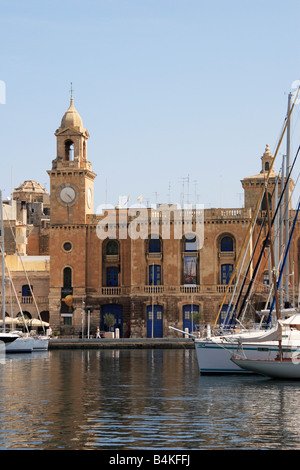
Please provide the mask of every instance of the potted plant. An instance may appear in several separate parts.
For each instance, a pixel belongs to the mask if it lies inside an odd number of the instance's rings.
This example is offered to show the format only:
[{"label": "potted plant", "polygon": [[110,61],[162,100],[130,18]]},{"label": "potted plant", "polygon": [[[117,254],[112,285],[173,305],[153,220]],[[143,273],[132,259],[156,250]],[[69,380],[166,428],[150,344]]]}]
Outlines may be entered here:
[{"label": "potted plant", "polygon": [[112,328],[115,324],[115,318],[113,314],[109,313],[105,313],[104,318],[104,324],[106,325],[108,329],[108,333],[106,333],[105,337],[110,338],[114,338],[114,332],[110,330],[112,329]]},{"label": "potted plant", "polygon": [[193,313],[193,320],[194,324],[198,325],[198,333],[200,337],[200,323],[202,319],[202,313],[198,311],[194,312]]}]

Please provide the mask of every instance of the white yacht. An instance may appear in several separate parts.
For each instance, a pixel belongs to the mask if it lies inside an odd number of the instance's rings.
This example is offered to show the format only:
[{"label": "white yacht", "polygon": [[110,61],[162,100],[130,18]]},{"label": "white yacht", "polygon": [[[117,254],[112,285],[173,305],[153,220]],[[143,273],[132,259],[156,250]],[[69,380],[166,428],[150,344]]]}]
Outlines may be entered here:
[{"label": "white yacht", "polygon": [[[205,338],[194,339],[197,359],[199,367],[200,373],[205,374],[220,373],[224,374],[229,373],[249,373],[249,370],[239,367],[239,365],[231,360],[232,356],[244,355],[249,359],[259,359],[264,360],[275,359],[279,352],[278,331],[278,327],[268,330],[254,330],[231,334],[226,334],[218,336],[212,336]],[[280,321],[282,329],[282,346],[284,357],[289,357],[298,350],[300,352],[300,332],[298,328],[300,327],[300,314],[296,314],[287,319]]]},{"label": "white yacht", "polygon": [[10,344],[15,341],[18,337],[18,335],[13,333],[4,332],[0,332],[0,342],[6,343],[5,344],[6,346]]},{"label": "white yacht", "polygon": [[18,338],[14,341],[6,345],[6,352],[9,353],[30,353],[33,351],[34,339],[29,336],[16,332],[15,334]]}]

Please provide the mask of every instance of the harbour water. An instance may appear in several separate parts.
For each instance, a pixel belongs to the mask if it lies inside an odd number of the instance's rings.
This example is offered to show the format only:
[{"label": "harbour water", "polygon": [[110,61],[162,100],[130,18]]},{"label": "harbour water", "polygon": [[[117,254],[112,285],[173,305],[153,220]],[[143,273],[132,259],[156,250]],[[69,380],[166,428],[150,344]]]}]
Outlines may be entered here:
[{"label": "harbour water", "polygon": [[281,382],[258,376],[199,376],[194,350],[173,349],[157,350],[57,350],[40,353],[7,356],[0,366],[0,450],[130,450],[147,449],[187,451],[192,450],[300,450],[300,410],[298,405],[300,400],[300,382]]}]

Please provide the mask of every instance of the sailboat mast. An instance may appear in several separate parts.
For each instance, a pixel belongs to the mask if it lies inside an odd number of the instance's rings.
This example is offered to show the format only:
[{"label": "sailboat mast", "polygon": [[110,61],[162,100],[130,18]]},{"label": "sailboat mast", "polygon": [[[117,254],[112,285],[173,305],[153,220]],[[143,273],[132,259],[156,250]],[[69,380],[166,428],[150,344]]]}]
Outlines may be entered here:
[{"label": "sailboat mast", "polygon": [[[284,218],[284,198],[282,197],[280,207],[280,257],[281,257],[284,251],[284,237],[283,230],[284,226],[283,222]],[[281,197],[282,195],[283,197],[285,182],[285,155],[283,155],[282,160],[281,184]],[[282,309],[283,307],[283,280],[280,286],[280,308]]]},{"label": "sailboat mast", "polygon": [[5,331],[5,273],[4,252],[4,230],[3,215],[2,196],[2,192],[0,189],[0,201],[1,221],[1,244],[2,264],[2,311],[3,327],[3,331]]},{"label": "sailboat mast", "polygon": [[[266,199],[268,220],[269,236],[270,245],[271,259],[272,264],[273,282],[275,298],[276,311],[277,321],[279,321],[280,317],[279,305],[277,287],[276,270],[274,253],[273,242],[272,238],[271,229],[270,212],[268,196],[268,192],[267,188],[268,182],[265,182],[265,189]],[[280,338],[279,343],[279,352],[280,360],[282,357],[282,342]]]},{"label": "sailboat mast", "polygon": [[[289,187],[289,182],[288,182],[285,195],[285,245],[286,247],[289,236],[289,198],[290,194]],[[286,175],[288,175],[290,170],[290,118],[287,127],[287,136],[286,159]],[[286,307],[288,307],[289,301],[289,260],[287,256],[285,271],[285,299]],[[291,93],[289,93],[288,100],[288,104],[287,115],[289,115],[291,106]]]}]

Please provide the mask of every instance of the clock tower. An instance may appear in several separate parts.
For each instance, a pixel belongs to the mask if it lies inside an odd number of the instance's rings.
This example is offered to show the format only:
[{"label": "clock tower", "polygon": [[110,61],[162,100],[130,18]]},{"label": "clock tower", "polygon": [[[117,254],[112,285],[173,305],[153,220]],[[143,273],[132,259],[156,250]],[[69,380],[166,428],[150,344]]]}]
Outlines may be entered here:
[{"label": "clock tower", "polygon": [[89,137],[88,131],[83,127],[82,119],[75,108],[71,94],[70,105],[62,118],[60,127],[56,130],[55,134],[57,141],[57,156],[52,162],[52,169],[48,171],[50,178],[50,239],[49,243],[50,259],[50,278],[49,295],[50,321],[53,329],[70,328],[77,330],[81,323],[82,311],[86,296],[87,254],[87,214],[93,214],[93,186],[96,175],[92,170],[91,164],[87,159],[87,141]]},{"label": "clock tower", "polygon": [[60,126],[55,133],[57,140],[57,155],[52,164],[52,170],[48,171],[50,177],[51,219],[51,223],[85,223],[87,214],[93,213],[93,182],[96,175],[92,171],[91,164],[87,159],[87,140],[89,136],[88,132],[83,126],[82,120],[74,106],[72,95],[70,105],[63,117]]}]

